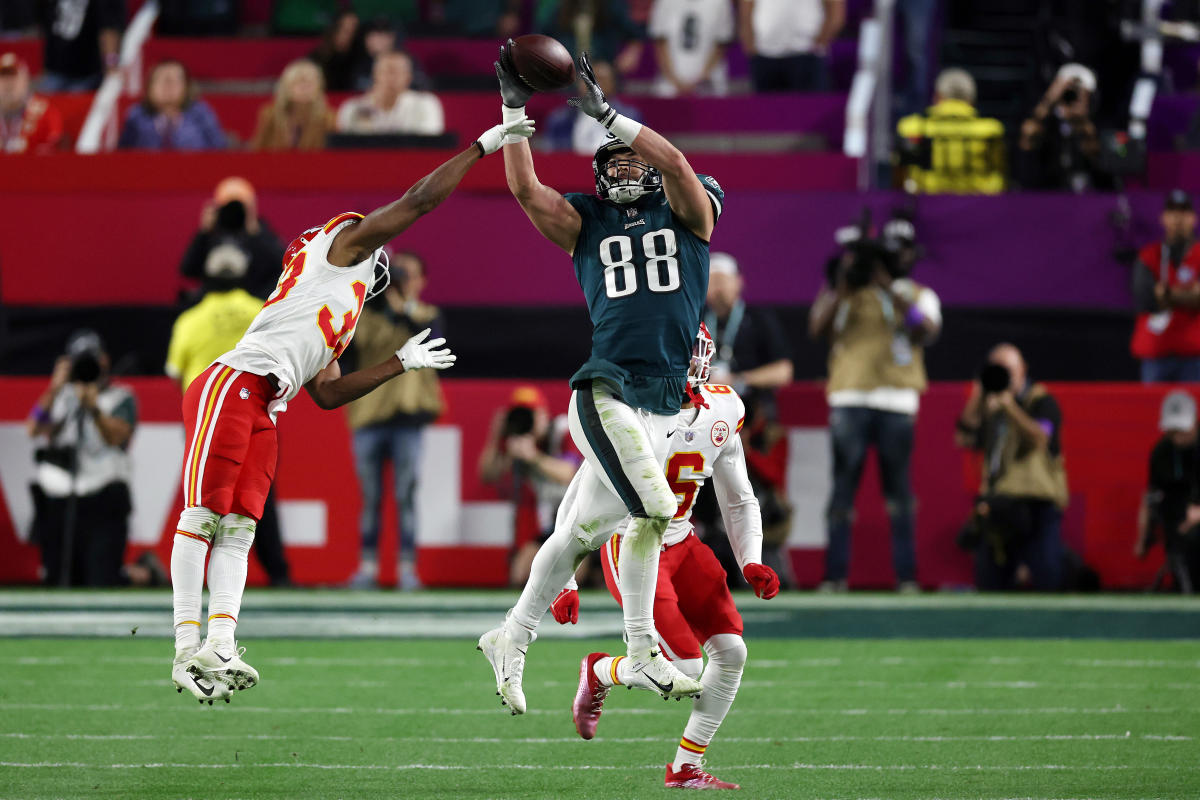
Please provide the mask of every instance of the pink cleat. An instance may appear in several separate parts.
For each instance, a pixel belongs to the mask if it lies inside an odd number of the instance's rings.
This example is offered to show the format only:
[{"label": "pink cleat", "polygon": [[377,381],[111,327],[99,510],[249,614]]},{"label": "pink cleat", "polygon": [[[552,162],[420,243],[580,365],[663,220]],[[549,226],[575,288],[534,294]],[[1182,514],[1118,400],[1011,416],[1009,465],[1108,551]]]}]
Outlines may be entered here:
[{"label": "pink cleat", "polygon": [[597,661],[608,656],[608,654],[596,652],[585,656],[581,662],[578,689],[573,705],[572,714],[577,732],[586,741],[594,737],[604,701],[610,689],[600,683],[594,672],[594,666]]},{"label": "pink cleat", "polygon": [[740,789],[740,785],[719,780],[702,769],[702,764],[684,764],[678,772],[673,771],[673,764],[667,764],[665,780],[665,786],[669,788],[678,788],[703,790],[718,789],[729,789],[736,790]]}]

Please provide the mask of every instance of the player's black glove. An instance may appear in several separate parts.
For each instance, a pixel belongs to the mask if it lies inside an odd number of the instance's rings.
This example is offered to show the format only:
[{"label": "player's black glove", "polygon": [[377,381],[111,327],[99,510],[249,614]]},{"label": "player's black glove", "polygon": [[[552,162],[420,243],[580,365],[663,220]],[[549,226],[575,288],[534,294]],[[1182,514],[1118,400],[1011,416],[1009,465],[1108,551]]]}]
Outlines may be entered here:
[{"label": "player's black glove", "polygon": [[582,96],[571,98],[568,102],[570,106],[577,108],[598,121],[606,127],[610,126],[617,113],[608,103],[602,90],[598,85],[587,54],[585,51],[578,58],[578,73],[585,86],[585,92]]},{"label": "player's black glove", "polygon": [[513,74],[504,66],[508,61],[508,49],[515,45],[511,37],[506,43],[500,47],[500,59],[494,63],[497,76],[499,80],[503,104],[510,108],[520,108],[524,106],[532,95],[534,91],[517,76]]}]

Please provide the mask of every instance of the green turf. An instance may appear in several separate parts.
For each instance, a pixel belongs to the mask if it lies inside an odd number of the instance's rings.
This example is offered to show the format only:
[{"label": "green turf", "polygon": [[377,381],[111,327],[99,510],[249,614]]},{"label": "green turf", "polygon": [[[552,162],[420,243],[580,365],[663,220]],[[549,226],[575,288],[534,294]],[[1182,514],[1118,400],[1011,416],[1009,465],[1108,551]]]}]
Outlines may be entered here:
[{"label": "green turf", "polygon": [[[578,658],[596,643],[540,640],[531,648],[526,684],[531,714],[516,719],[504,713],[492,691],[490,670],[468,640],[247,641],[247,659],[261,669],[263,683],[226,706],[202,707],[168,686],[170,643],[139,639],[9,639],[0,653],[0,798],[63,797],[114,798],[646,798],[678,796],[661,787],[663,766],[672,756],[688,712],[688,703],[666,703],[648,693],[619,690],[609,699],[596,741],[577,741],[569,715]],[[708,756],[714,775],[743,784],[746,798],[1197,798],[1200,793],[1200,649],[1195,642],[1064,640],[773,640],[752,641],[743,690]]]}]

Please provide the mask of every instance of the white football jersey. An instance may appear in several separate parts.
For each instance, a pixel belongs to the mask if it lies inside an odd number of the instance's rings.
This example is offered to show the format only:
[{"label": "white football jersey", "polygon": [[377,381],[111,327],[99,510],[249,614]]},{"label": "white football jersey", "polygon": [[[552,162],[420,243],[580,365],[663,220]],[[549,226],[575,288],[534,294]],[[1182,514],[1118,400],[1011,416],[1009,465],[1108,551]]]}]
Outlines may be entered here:
[{"label": "white football jersey", "polygon": [[678,509],[664,536],[664,545],[678,544],[692,531],[691,514],[700,488],[711,478],[724,519],[726,529],[740,564],[761,561],[761,518],[757,501],[750,483],[739,433],[744,422],[745,408],[741,399],[731,387],[723,385],[704,385],[700,391],[709,408],[698,407],[680,412],[667,463],[666,476],[679,501]]},{"label": "white football jersey", "polygon": [[280,383],[277,411],[320,371],[341,355],[352,339],[364,302],[373,282],[377,253],[351,267],[338,267],[328,263],[327,254],[336,233],[364,217],[349,211],[335,217],[322,227],[309,229],[291,243],[284,257],[285,266],[276,287],[235,348],[216,359],[221,363],[257,375],[274,374]]}]

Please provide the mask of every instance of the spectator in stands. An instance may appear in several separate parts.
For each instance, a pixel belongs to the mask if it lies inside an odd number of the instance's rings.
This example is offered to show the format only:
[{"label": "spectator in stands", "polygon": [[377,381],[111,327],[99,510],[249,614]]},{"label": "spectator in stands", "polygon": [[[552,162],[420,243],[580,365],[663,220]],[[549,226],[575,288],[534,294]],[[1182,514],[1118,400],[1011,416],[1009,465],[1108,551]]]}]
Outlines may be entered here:
[{"label": "spectator in stands", "polygon": [[[347,406],[347,418],[353,433],[353,448],[362,501],[360,524],[362,551],[359,570],[352,584],[359,587],[375,586],[378,576],[378,542],[380,534],[385,469],[390,462],[392,473],[392,495],[396,504],[400,587],[406,591],[421,587],[416,568],[417,492],[425,429],[441,414],[444,400],[435,370],[420,370],[399,377]],[[420,300],[426,284],[425,262],[415,253],[400,253],[391,261],[392,280],[385,292],[367,304],[360,315],[351,355],[361,364],[382,363],[413,335],[429,327],[433,338],[445,335],[439,308]]]},{"label": "spectator in stands", "polygon": [[265,300],[274,289],[281,272],[284,245],[267,221],[258,215],[257,200],[253,185],[241,177],[227,177],[217,184],[212,199],[205,203],[201,215],[200,228],[193,237],[180,264],[180,273],[185,279],[203,280],[209,255],[214,249],[223,244],[232,244],[249,254],[250,261],[247,270],[238,285],[261,300]]},{"label": "spectator in stands", "polygon": [[534,27],[537,32],[551,36],[561,42],[571,53],[578,54],[586,49],[592,61],[607,61],[613,64],[619,75],[628,76],[637,68],[642,56],[645,30],[631,19],[629,8],[625,0],[597,3],[587,0],[541,0],[534,9]]},{"label": "spectator in stands", "polygon": [[1181,188],[1168,193],[1161,218],[1164,234],[1163,240],[1145,245],[1133,266],[1133,290],[1137,319],[1131,343],[1131,352],[1141,360],[1141,377],[1144,383],[1165,382],[1200,382],[1200,244],[1194,238],[1197,220],[1190,195]]},{"label": "spectator in stands", "polygon": [[649,20],[648,33],[654,45],[659,74],[655,91],[664,96],[687,95],[698,93],[726,94],[728,90],[726,55],[728,46],[734,37],[734,20],[730,0],[655,0]]},{"label": "spectator in stands", "polygon": [[326,30],[318,47],[308,57],[319,66],[324,78],[324,89],[330,92],[344,92],[356,90],[356,77],[370,62],[366,52],[360,30],[360,19],[355,11],[347,9],[340,12]]},{"label": "spectator in stands", "polygon": [[40,89],[46,93],[95,91],[105,75],[118,68],[121,33],[125,23],[126,8],[123,0],[75,0],[71,2],[39,2],[40,21],[44,34],[43,73]]},{"label": "spectator in stands", "polygon": [[845,24],[846,10],[845,0],[739,0],[739,26],[743,50],[750,59],[751,77],[756,92],[799,91],[814,92],[829,89],[827,55],[832,42]]},{"label": "spectator in stands", "polygon": [[930,42],[935,28],[942,20],[938,12],[938,0],[897,0],[896,7],[903,25],[905,63],[908,71],[900,87],[900,114],[919,114],[929,96],[930,84]]},{"label": "spectator in stands", "polygon": [[115,586],[126,582],[122,572],[131,506],[129,486],[131,467],[128,446],[137,422],[136,400],[130,388],[109,381],[109,358],[98,335],[88,329],[73,333],[64,354],[56,362],[50,383],[33,407],[26,429],[36,443],[37,470],[33,488],[35,511],[33,538],[41,549],[45,583],[49,585]]},{"label": "spectator in stands", "polygon": [[30,35],[36,33],[36,17],[34,0],[6,0],[6,2],[0,5],[0,35],[9,36]]},{"label": "spectator in stands", "polygon": [[521,386],[514,390],[508,404],[494,414],[488,438],[479,458],[479,476],[485,483],[503,485],[514,502],[515,536],[510,575],[512,585],[522,585],[528,577],[531,562],[541,544],[553,531],[557,509],[582,459],[569,434],[567,414],[550,417],[548,403],[543,393],[535,386]]},{"label": "spectator in stands", "polygon": [[1079,193],[1088,190],[1114,188],[1113,177],[1102,169],[1100,140],[1092,116],[1097,83],[1094,71],[1080,64],[1070,63],[1062,66],[1042,98],[1022,125],[1019,138],[1015,176],[1023,188],[1039,190],[1067,190]]},{"label": "spectator in stands", "polygon": [[938,336],[941,326],[940,302],[934,291],[909,279],[912,259],[897,258],[888,238],[900,235],[885,228],[885,240],[877,242],[859,235],[831,264],[827,279],[811,309],[808,329],[814,338],[827,337],[831,342],[827,391],[832,451],[832,489],[827,510],[828,539],[823,589],[835,591],[846,590],[855,499],[869,446],[875,446],[892,535],[892,558],[899,591],[918,591],[915,549],[915,505],[909,474],[919,396],[928,386],[922,351]]},{"label": "spectator in stands", "polygon": [[[570,150],[583,155],[592,156],[609,135],[603,127],[596,125],[593,119],[574,107],[563,105],[550,114],[547,120],[543,143],[553,150]],[[617,99],[616,95],[619,89],[617,72],[611,63],[604,61],[591,62],[597,82],[610,105],[622,115],[635,120],[642,119],[641,111],[635,107]]]},{"label": "spectator in stands", "polygon": [[312,61],[301,59],[292,62],[286,67],[276,85],[273,100],[260,108],[255,132],[250,143],[250,150],[318,150],[324,148],[328,134],[334,130],[334,114],[327,101],[321,70]]},{"label": "spectator in stands", "polygon": [[165,60],[153,66],[147,78],[144,96],[140,103],[130,108],[120,134],[118,147],[122,149],[188,150],[221,149],[227,147],[227,140],[215,114],[205,102],[198,98],[195,84],[182,63],[175,60]]},{"label": "spectator in stands", "polygon": [[1044,385],[1030,382],[1023,354],[1012,344],[1001,344],[992,349],[980,380],[974,383],[971,394],[957,424],[956,442],[961,446],[982,451],[984,456],[982,485],[973,516],[959,542],[975,550],[976,586],[984,591],[1031,587],[1044,592],[1060,589],[1064,554],[1060,533],[1062,513],[1068,502],[1067,481],[1060,443],[1062,420],[1060,406]]},{"label": "spectator in stands", "polygon": [[997,194],[1005,189],[1005,146],[1003,125],[998,119],[978,117],[974,107],[976,92],[974,78],[965,70],[952,68],[941,71],[936,81],[933,105],[928,108],[924,116],[916,114],[902,118],[897,127],[898,162],[907,171],[902,183],[909,193],[936,194]]},{"label": "spectator in stands", "polygon": [[63,118],[47,98],[30,93],[30,77],[27,64],[14,53],[8,52],[0,56],[0,153],[16,154],[27,153],[43,154],[53,152],[63,140]]},{"label": "spectator in stands", "polygon": [[338,132],[362,134],[400,134],[439,135],[445,131],[442,105],[435,94],[411,90],[413,71],[412,60],[405,52],[383,54],[374,64],[372,88],[366,93],[343,103],[337,114]]},{"label": "spectator in stands", "polygon": [[355,71],[354,80],[354,91],[363,91],[370,88],[374,64],[383,55],[399,51],[402,40],[401,33],[392,22],[385,18],[377,18],[363,27],[363,41],[365,56]]},{"label": "spectator in stands", "polygon": [[430,0],[429,17],[434,24],[455,34],[473,37],[493,37],[503,40],[520,32],[523,0]]},{"label": "spectator in stands", "polygon": [[[220,356],[233,349],[262,307],[262,300],[242,288],[253,259],[236,239],[227,239],[208,250],[204,260],[204,297],[197,305],[184,311],[175,322],[169,342],[165,373],[178,382],[181,392]],[[254,538],[255,552],[273,587],[290,585],[288,565],[285,558],[273,488],[267,496]]]},{"label": "spectator in stands", "polygon": [[1142,560],[1156,541],[1163,541],[1166,557],[1163,572],[1170,573],[1179,591],[1185,594],[1193,594],[1200,583],[1200,489],[1196,403],[1192,395],[1180,390],[1169,393],[1162,402],[1159,427],[1162,435],[1152,449],[1149,460],[1149,480],[1138,515],[1138,536],[1134,551],[1136,557]]}]

